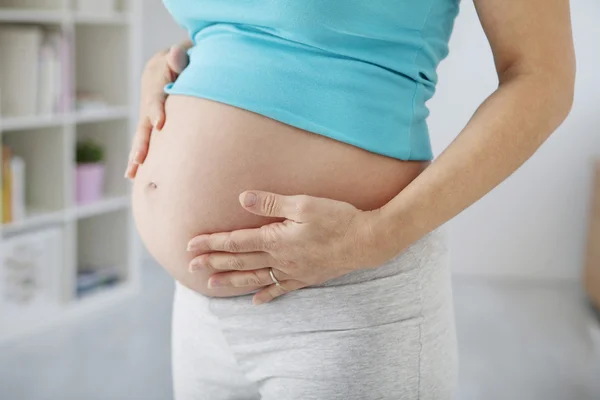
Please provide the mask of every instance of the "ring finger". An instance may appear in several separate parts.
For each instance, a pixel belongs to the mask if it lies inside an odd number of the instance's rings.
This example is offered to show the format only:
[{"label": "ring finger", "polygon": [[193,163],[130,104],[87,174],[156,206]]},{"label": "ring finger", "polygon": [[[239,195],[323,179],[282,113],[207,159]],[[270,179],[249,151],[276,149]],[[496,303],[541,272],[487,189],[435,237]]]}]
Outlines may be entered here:
[{"label": "ring finger", "polygon": [[254,295],[253,300],[253,304],[258,305],[263,304],[271,301],[288,293],[302,288],[307,286],[301,282],[292,280],[287,281],[283,282],[279,285],[273,284],[268,286],[264,288]]},{"label": "ring finger", "polygon": [[247,271],[265,268],[277,267],[280,264],[268,253],[263,252],[241,253],[234,253],[216,252],[201,255],[193,259],[190,264],[190,271],[193,272],[203,268],[210,268],[227,271]]},{"label": "ring finger", "polygon": [[[238,271],[221,273],[214,275],[209,279],[208,286],[209,288],[222,287],[262,287],[272,285],[275,283],[270,273],[271,269],[269,267],[251,271]],[[282,284],[288,279],[288,276],[284,273],[273,268],[273,274],[276,280]]]}]

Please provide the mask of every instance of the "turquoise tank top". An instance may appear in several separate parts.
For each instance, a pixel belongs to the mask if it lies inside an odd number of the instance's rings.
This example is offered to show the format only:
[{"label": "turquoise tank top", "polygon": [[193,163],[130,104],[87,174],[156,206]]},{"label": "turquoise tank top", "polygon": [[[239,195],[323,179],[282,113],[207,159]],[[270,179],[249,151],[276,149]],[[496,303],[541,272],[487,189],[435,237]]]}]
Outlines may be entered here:
[{"label": "turquoise tank top", "polygon": [[438,78],[435,70],[448,53],[448,43],[461,0],[162,0],[176,21],[188,31],[194,45],[189,52],[191,62],[174,83],[167,86],[166,93],[201,97],[255,112],[290,125],[380,154],[403,160],[431,160],[432,154],[426,120],[429,114],[426,102],[433,96]]}]

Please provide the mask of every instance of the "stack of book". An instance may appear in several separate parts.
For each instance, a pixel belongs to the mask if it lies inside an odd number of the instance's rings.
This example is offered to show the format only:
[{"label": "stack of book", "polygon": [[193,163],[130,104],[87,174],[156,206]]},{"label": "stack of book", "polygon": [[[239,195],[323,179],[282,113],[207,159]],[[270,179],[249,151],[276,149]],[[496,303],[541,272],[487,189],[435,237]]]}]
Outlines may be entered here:
[{"label": "stack of book", "polygon": [[9,223],[21,220],[25,217],[26,210],[25,205],[25,163],[22,158],[14,154],[8,146],[2,146],[2,180],[1,192],[2,206],[2,223]]},{"label": "stack of book", "polygon": [[117,266],[110,266],[80,267],[77,274],[76,291],[78,297],[86,296],[97,292],[108,287],[118,284],[120,280],[120,275]]},{"label": "stack of book", "polygon": [[70,75],[70,41],[65,33],[59,30],[45,29],[39,26],[19,25],[1,25],[0,30],[0,95],[0,115],[14,117],[18,117],[65,112],[70,109],[71,100]]}]

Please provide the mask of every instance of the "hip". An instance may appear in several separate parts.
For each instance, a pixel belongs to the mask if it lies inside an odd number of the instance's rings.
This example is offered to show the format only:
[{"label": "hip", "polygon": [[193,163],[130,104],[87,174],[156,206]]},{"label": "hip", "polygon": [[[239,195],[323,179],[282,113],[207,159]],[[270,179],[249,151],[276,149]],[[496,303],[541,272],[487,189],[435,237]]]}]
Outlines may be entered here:
[{"label": "hip", "polygon": [[[181,284],[177,283],[176,296],[185,304],[194,304],[190,311],[197,310],[220,320],[234,320],[247,331],[255,329],[259,331],[266,326],[276,326],[282,330],[304,329],[309,326],[313,329],[357,329],[403,321],[417,325],[426,320],[435,320],[444,315],[452,314],[452,294],[445,233],[441,230],[436,230],[416,242],[398,256],[377,268],[357,271],[317,286],[308,287],[287,294],[263,306],[253,306],[251,293],[227,298],[210,297],[193,291]],[[263,323],[256,325],[256,319],[261,319]],[[453,319],[441,318],[448,322]]]},{"label": "hip", "polygon": [[[457,348],[449,273],[443,234],[436,231],[420,240],[399,256],[375,270],[351,274],[322,286],[302,289],[260,306],[253,306],[249,295],[227,298],[215,298],[203,296],[178,283],[175,296],[173,324],[174,376],[180,390],[191,387],[207,387],[207,382],[198,371],[215,372],[215,365],[224,365],[228,359],[234,370],[244,376],[247,385],[258,388],[263,398],[394,399],[451,399],[457,380]],[[226,377],[227,385],[231,385],[232,371],[211,376],[211,382]],[[210,354],[216,354],[217,362],[211,359]],[[192,373],[188,365],[194,365]]]}]

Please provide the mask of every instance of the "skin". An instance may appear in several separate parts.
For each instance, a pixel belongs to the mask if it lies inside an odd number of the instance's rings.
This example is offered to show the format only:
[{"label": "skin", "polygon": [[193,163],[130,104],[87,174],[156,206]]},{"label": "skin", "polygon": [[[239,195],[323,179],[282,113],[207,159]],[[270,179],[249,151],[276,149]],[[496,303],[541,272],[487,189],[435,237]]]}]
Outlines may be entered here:
[{"label": "skin", "polygon": [[140,116],[131,151],[129,155],[129,162],[125,174],[126,178],[133,180],[139,167],[146,159],[149,147],[151,132],[155,129],[159,132],[163,127],[166,119],[165,108],[166,95],[163,86],[174,81],[187,65],[189,61],[186,52],[192,45],[191,41],[187,40],[176,46],[172,46],[169,50],[156,53],[148,62],[143,73],[141,83],[141,93]]},{"label": "skin", "polygon": [[407,162],[375,154],[356,147],[299,129],[237,107],[192,96],[170,95],[165,102],[166,121],[161,130],[152,133],[147,156],[143,164],[138,166],[132,193],[134,219],[141,237],[150,253],[178,282],[193,290],[208,296],[224,297],[248,293],[254,290],[253,286],[235,287],[208,287],[209,277],[220,271],[207,266],[191,273],[187,266],[200,252],[186,251],[187,241],[200,234],[255,228],[283,220],[283,218],[260,216],[248,212],[241,207],[238,201],[239,194],[249,187],[290,195],[299,193],[346,202],[361,210],[377,209],[386,204],[426,167],[426,163]]},{"label": "skin", "polygon": [[[211,277],[208,284],[217,287],[263,287],[254,297],[255,304],[265,303],[294,290],[317,284],[359,269],[375,268],[400,253],[417,240],[457,215],[482,197],[516,171],[543,143],[567,116],[572,106],[575,72],[575,59],[572,40],[568,0],[474,0],[483,27],[492,48],[499,80],[499,87],[478,109],[468,124],[447,149],[425,170],[386,204],[374,210],[364,211],[346,202],[304,195],[292,196],[250,189],[240,194],[240,207],[255,215],[280,218],[277,222],[255,228],[200,235],[190,240],[188,248],[195,257],[190,261],[190,268],[194,271],[210,268],[224,271]],[[280,285],[274,284],[269,273],[271,267]]]}]

